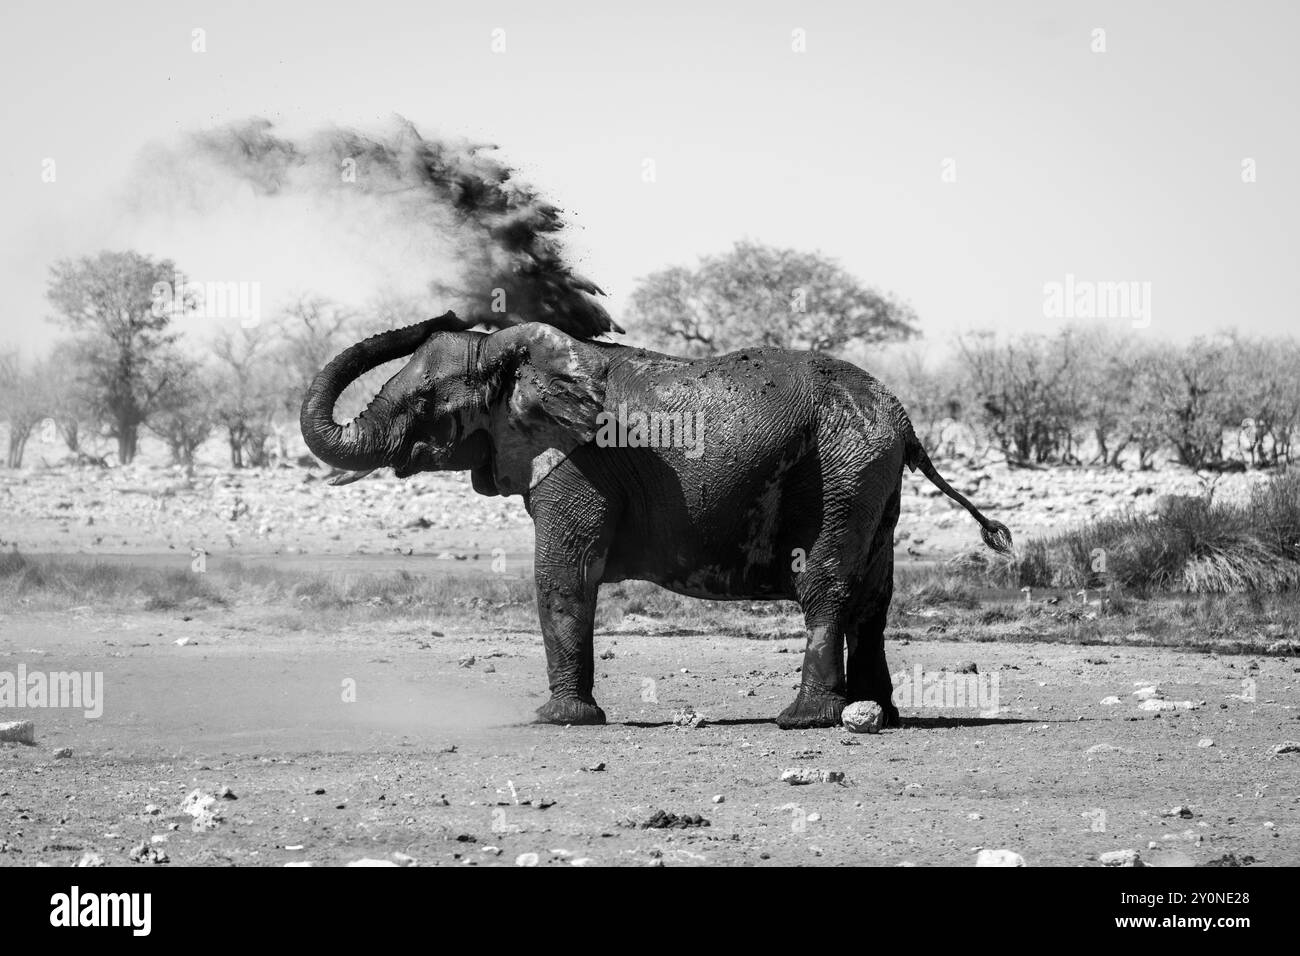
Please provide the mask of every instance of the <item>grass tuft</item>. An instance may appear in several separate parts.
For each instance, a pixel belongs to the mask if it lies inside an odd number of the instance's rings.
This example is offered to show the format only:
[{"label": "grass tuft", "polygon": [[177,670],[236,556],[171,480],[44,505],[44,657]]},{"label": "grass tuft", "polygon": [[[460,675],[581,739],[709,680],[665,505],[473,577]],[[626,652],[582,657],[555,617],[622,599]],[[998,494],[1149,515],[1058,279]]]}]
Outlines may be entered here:
[{"label": "grass tuft", "polygon": [[1060,535],[1031,541],[1015,562],[1005,567],[1003,583],[1021,586],[1079,589],[1122,586],[1140,591],[1182,591],[1196,593],[1280,592],[1300,586],[1300,470],[1280,475],[1256,489],[1244,504],[1215,503],[1207,497],[1175,499],[1163,513],[1152,516],[1130,514],[1100,520]]}]

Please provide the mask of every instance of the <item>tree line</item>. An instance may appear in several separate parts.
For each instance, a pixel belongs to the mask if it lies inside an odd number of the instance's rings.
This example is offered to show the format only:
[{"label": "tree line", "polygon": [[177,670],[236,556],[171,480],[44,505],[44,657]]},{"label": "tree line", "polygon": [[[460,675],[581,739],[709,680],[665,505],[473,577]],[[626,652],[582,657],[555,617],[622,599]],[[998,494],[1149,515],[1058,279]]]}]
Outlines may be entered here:
[{"label": "tree line", "polygon": [[[336,352],[376,331],[425,319],[429,312],[420,302],[394,296],[381,297],[359,311],[306,292],[292,299],[265,320],[254,323],[223,322],[207,339],[182,341],[182,325],[199,304],[187,295],[167,296],[159,308],[161,287],[170,290],[177,274],[174,262],[130,252],[108,252],[53,264],[47,295],[56,312],[52,319],[67,332],[43,358],[26,360],[16,351],[0,352],[0,419],[8,424],[7,467],[21,467],[25,447],[38,426],[51,429],[78,460],[129,464],[137,455],[141,433],[147,430],[165,443],[174,463],[192,467],[198,449],[211,438],[223,439],[232,468],[265,467],[277,453],[282,457],[297,427],[299,403],[313,376]],[[353,388],[358,395],[384,371],[380,368]],[[101,440],[112,443],[107,455],[98,454]]]},{"label": "tree line", "polygon": [[978,438],[1008,462],[1020,465],[1088,465],[1150,469],[1163,456],[1197,471],[1276,467],[1294,460],[1300,423],[1300,345],[1293,337],[1223,334],[1174,343],[1145,337],[1134,330],[1082,325],[1011,337],[981,331],[959,336],[953,355],[935,362],[914,351],[890,362],[881,377],[900,394],[923,440],[932,447],[943,444],[947,433],[962,430]]},{"label": "tree line", "polygon": [[[1154,339],[1143,331],[1100,324],[1063,326],[1011,337],[984,330],[963,334],[939,357],[932,343],[916,343],[917,317],[907,302],[864,285],[830,258],[743,241],[724,254],[704,257],[696,267],[676,266],[647,275],[633,289],[623,321],[632,342],[695,358],[758,345],[804,349],[845,357],[874,373],[902,399],[924,444],[939,454],[957,451],[956,436],[1017,466],[1081,465],[1150,468],[1164,455],[1192,469],[1274,467],[1292,460],[1300,422],[1300,347],[1294,338],[1225,334],[1177,344]],[[183,347],[178,331],[196,304],[183,295],[159,310],[156,289],[176,278],[175,263],[130,252],[107,252],[57,263],[51,269],[48,297],[67,334],[44,359],[24,362],[16,352],[0,353],[0,418],[10,426],[6,464],[18,468],[31,433],[44,421],[76,456],[93,458],[86,436],[112,440],[117,463],[134,459],[142,429],[165,441],[175,463],[192,466],[198,448],[213,437],[224,439],[232,468],[266,466],[296,433],[299,401],[316,372],[340,349],[377,331],[409,324],[440,310],[437,304],[389,295],[356,309],[304,293],[249,328],[227,321],[203,343],[203,354]],[[340,415],[350,414],[391,370],[381,367],[345,392]]]}]

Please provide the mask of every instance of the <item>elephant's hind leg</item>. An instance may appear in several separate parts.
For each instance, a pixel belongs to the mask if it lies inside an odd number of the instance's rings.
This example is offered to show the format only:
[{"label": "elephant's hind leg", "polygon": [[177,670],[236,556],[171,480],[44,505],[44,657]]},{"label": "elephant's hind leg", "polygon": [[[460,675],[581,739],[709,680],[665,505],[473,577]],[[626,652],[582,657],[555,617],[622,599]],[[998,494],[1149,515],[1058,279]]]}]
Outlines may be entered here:
[{"label": "elephant's hind leg", "polygon": [[871,700],[879,704],[884,713],[885,727],[899,726],[899,713],[892,700],[893,686],[885,656],[884,637],[888,613],[893,591],[893,536],[899,513],[899,491],[891,496],[873,541],[865,576],[860,584],[856,603],[860,610],[859,616],[848,632],[847,678],[848,696],[851,701]]},{"label": "elephant's hind leg", "polygon": [[[861,659],[859,621],[864,611],[872,610],[881,594],[879,580],[891,581],[893,531],[899,512],[899,484],[902,464],[893,457],[876,458],[863,464],[849,487],[828,485],[825,501],[835,503],[823,510],[822,533],[809,553],[807,570],[796,578],[796,589],[809,632],[798,698],[776,718],[780,728],[825,727],[839,725],[843,709],[854,696]],[[878,665],[885,678],[882,686],[873,671],[869,685],[873,694],[883,692],[888,704],[888,673],[884,670],[883,646]],[[881,634],[890,594],[885,590],[878,614]],[[848,641],[850,650],[848,675],[845,669],[844,646]]]},{"label": "elephant's hind leg", "polygon": [[837,609],[824,613],[805,613],[808,637],[801,673],[801,683],[796,699],[777,716],[776,723],[782,729],[799,729],[837,726],[847,702],[843,652],[845,636],[841,614]]},{"label": "elephant's hind leg", "polygon": [[848,700],[844,661],[845,628],[853,621],[852,602],[857,589],[855,579],[844,576],[839,539],[820,539],[808,554],[808,568],[797,577],[796,591],[804,613],[808,636],[801,674],[801,682],[797,697],[775,720],[781,729],[796,729],[837,726]]}]

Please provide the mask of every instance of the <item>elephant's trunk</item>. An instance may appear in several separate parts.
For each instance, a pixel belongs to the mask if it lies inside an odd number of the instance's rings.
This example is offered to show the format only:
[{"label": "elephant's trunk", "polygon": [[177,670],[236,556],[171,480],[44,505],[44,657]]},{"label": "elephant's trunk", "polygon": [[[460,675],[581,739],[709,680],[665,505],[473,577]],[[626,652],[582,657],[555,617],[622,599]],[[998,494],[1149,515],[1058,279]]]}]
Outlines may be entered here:
[{"label": "elephant's trunk", "polygon": [[358,471],[370,470],[388,464],[388,399],[381,393],[376,395],[362,412],[345,426],[335,422],[333,414],[338,397],[350,383],[377,366],[412,353],[435,331],[464,329],[468,326],[451,311],[443,315],[400,329],[380,333],[350,347],[337,356],[317,374],[304,397],[300,417],[300,427],[307,446],[314,455],[334,467]]}]

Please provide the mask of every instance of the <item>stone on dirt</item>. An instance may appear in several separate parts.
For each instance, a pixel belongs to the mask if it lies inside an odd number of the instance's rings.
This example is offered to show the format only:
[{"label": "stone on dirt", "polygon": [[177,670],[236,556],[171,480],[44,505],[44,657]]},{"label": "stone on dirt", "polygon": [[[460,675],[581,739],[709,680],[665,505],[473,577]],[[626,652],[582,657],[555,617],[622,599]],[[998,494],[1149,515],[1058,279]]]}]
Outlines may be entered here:
[{"label": "stone on dirt", "polygon": [[1204,702],[1194,702],[1190,700],[1174,701],[1157,698],[1151,698],[1142,701],[1138,706],[1139,710],[1150,712],[1164,712],[1200,709]]},{"label": "stone on dirt", "polygon": [[672,721],[674,725],[695,728],[699,728],[707,725],[707,719],[704,714],[696,712],[692,706],[687,706],[673,714]]},{"label": "stone on dirt", "polygon": [[17,743],[27,745],[35,745],[35,730],[34,723],[28,719],[9,722],[0,723],[0,742],[9,743]]},{"label": "stone on dirt", "polygon": [[71,758],[73,752],[72,752],[71,748],[65,747],[55,749],[52,753],[52,756],[56,759],[66,759]]},{"label": "stone on dirt", "polygon": [[843,726],[851,732],[859,734],[864,733],[873,734],[879,732],[883,725],[884,717],[883,709],[875,701],[859,701],[850,704],[844,708],[841,719]]},{"label": "stone on dirt", "polygon": [[843,783],[845,776],[842,771],[825,770],[813,768],[791,768],[783,771],[779,780],[794,785],[806,785],[816,783]]},{"label": "stone on dirt", "polygon": [[196,832],[215,829],[224,819],[224,815],[217,805],[217,797],[210,794],[205,794],[202,790],[196,789],[189,794],[182,803],[180,812],[193,817],[192,829]]},{"label": "stone on dirt", "polygon": [[978,854],[975,866],[980,867],[1022,867],[1026,865],[1024,858],[1019,854],[1007,849],[981,849]]},{"label": "stone on dirt", "polygon": [[153,846],[148,842],[143,842],[130,851],[129,858],[132,862],[160,864],[170,862],[166,851],[157,846]]},{"label": "stone on dirt", "polygon": [[1273,749],[1273,753],[1278,755],[1294,753],[1300,753],[1300,741],[1287,740],[1277,745]]},{"label": "stone on dirt", "polygon": [[357,860],[348,862],[345,867],[397,867],[398,864],[390,860],[386,860],[370,858],[362,858]]},{"label": "stone on dirt", "polygon": [[1143,865],[1138,851],[1134,849],[1121,849],[1102,853],[1098,858],[1102,865],[1108,867],[1139,867]]}]

